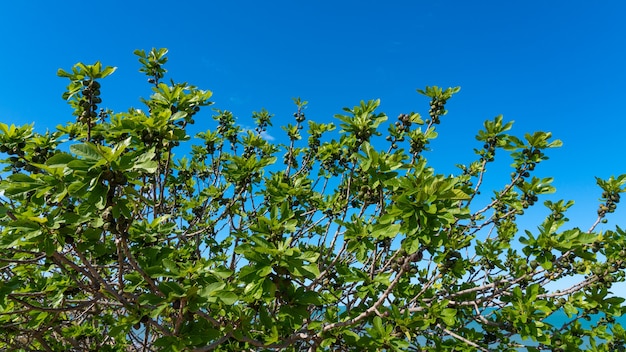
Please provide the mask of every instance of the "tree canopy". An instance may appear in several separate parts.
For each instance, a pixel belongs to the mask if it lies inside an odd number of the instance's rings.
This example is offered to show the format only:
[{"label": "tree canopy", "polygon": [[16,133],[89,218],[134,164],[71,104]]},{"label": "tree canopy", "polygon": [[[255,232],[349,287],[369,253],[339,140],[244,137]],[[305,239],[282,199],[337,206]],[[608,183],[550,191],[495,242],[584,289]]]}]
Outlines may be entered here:
[{"label": "tree canopy", "polygon": [[[135,51],[153,92],[141,108],[116,113],[102,108],[103,79],[116,71],[113,66],[78,64],[57,74],[70,82],[64,95],[76,119],[45,133],[36,132],[33,125],[16,126],[0,123],[0,152],[5,155],[0,186],[0,350],[89,351],[265,351],[281,349],[289,351],[450,351],[579,350],[608,351],[624,347],[626,332],[616,319],[624,312],[623,299],[610,290],[614,283],[625,279],[626,233],[619,227],[601,232],[595,227],[614,211],[626,186],[626,175],[597,180],[601,197],[595,224],[588,230],[566,226],[572,201],[545,200],[549,215],[531,231],[517,228],[525,209],[538,205],[541,196],[555,191],[550,179],[532,175],[551,149],[562,144],[543,131],[516,136],[502,116],[486,121],[476,136],[475,160],[458,165],[457,174],[441,175],[428,162],[430,144],[440,123],[446,123],[446,104],[460,89],[432,87],[417,91],[431,101],[427,117],[410,111],[389,122],[378,101],[365,101],[336,115],[336,123],[316,123],[306,118],[307,102],[296,98],[292,123],[282,126],[285,137],[275,142],[264,137],[274,115],[267,111],[252,112],[255,128],[240,127],[231,112],[215,109],[213,127],[193,137],[187,131],[200,110],[211,105],[211,92],[186,83],[166,82],[167,50]],[[507,154],[512,160],[511,173],[499,190],[483,189],[488,165]]]}]

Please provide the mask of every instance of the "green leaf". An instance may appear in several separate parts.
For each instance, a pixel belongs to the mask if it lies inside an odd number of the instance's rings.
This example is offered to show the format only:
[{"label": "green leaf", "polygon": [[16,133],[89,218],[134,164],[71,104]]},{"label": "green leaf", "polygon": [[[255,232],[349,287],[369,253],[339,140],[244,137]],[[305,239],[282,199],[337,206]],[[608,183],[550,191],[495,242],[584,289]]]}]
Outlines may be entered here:
[{"label": "green leaf", "polygon": [[444,308],[441,312],[440,318],[441,318],[444,323],[448,326],[452,326],[456,323],[456,318],[457,310],[452,308]]},{"label": "green leaf", "polygon": [[305,265],[295,269],[294,271],[295,271],[301,274],[301,275],[310,279],[312,279],[316,278],[320,276],[320,272],[318,266],[315,264],[308,264],[310,265]]},{"label": "green leaf", "polygon": [[164,258],[163,261],[163,266],[174,275],[178,275],[180,274],[178,266],[175,262],[167,258]]},{"label": "green leaf", "polygon": [[372,231],[371,236],[376,239],[393,238],[397,236],[401,226],[400,224],[379,224],[374,226],[374,231]]},{"label": "green leaf", "polygon": [[154,160],[156,153],[155,155],[154,149],[150,149],[150,150],[140,153],[134,161],[134,165],[132,166],[132,170],[138,170],[143,171],[149,173],[155,173],[158,166],[158,163]]},{"label": "green leaf", "polygon": [[564,311],[568,317],[569,318],[570,318],[575,315],[578,314],[578,309],[575,307],[570,303],[567,303],[563,305],[563,307]]},{"label": "green leaf", "polygon": [[164,294],[169,297],[181,297],[183,296],[185,292],[184,290],[178,283],[170,281],[165,281],[158,284],[159,291],[160,290]]},{"label": "green leaf", "polygon": [[264,277],[268,275],[272,272],[272,267],[270,266],[263,266],[257,271],[257,275],[261,277]]},{"label": "green leaf", "polygon": [[216,296],[216,293],[220,292],[225,286],[225,283],[221,282],[215,282],[207,285],[198,291],[198,295],[205,298],[209,299]]},{"label": "green leaf", "polygon": [[70,162],[76,160],[72,155],[65,153],[61,152],[61,153],[54,154],[54,155],[46,160],[46,165],[53,167],[65,167]]},{"label": "green leaf", "polygon": [[373,320],[373,326],[375,330],[375,331],[379,333],[379,335],[383,335],[385,332],[384,328],[383,327],[382,320],[379,316],[375,316]]},{"label": "green leaf", "polygon": [[238,300],[239,299],[237,295],[233,292],[231,291],[222,290],[215,293],[215,294],[224,304],[231,305],[235,304]]},{"label": "green leaf", "polygon": [[91,158],[90,161],[78,159],[75,159],[67,163],[67,167],[73,170],[80,171],[88,171],[94,164],[93,160]]},{"label": "green leaf", "polygon": [[75,144],[70,146],[70,151],[75,154],[88,160],[92,160],[97,161],[103,159],[95,145],[88,143],[84,144]]},{"label": "green leaf", "polygon": [[112,67],[108,66],[103,70],[102,70],[99,76],[99,78],[104,78],[112,74],[113,73],[117,70],[117,67]]}]

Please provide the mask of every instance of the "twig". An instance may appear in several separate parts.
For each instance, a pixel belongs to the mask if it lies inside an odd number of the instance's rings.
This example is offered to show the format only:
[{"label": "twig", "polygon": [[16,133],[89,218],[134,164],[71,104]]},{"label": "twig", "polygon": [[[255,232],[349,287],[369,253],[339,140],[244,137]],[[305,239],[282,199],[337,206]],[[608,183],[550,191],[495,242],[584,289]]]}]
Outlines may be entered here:
[{"label": "twig", "polygon": [[455,338],[466,343],[467,344],[481,351],[485,352],[489,352],[489,350],[484,348],[477,344],[453,332],[443,327],[439,324],[436,326],[443,330],[442,331]]}]

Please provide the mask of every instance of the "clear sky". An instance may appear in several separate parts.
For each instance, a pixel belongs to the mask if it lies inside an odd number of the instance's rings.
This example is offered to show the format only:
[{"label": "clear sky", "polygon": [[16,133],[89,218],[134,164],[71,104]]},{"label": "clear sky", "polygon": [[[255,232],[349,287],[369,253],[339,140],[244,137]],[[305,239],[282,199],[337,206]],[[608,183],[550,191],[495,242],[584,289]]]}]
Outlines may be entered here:
[{"label": "clear sky", "polygon": [[[382,108],[393,121],[400,112],[418,111],[427,116],[429,101],[414,91],[427,85],[462,86],[461,92],[447,104],[450,113],[441,120],[440,135],[428,157],[443,173],[455,172],[454,164],[473,161],[474,136],[485,120],[502,113],[506,120],[515,120],[514,132],[552,131],[565,144],[537,169],[541,175],[556,177],[557,198],[574,199],[577,203],[570,216],[574,223],[586,229],[593,223],[600,193],[593,177],[625,173],[626,85],[626,2],[619,0],[595,1],[353,1],[50,1],[3,1],[0,5],[0,122],[21,124],[34,122],[40,131],[73,119],[69,108],[60,97],[67,82],[55,76],[58,68],[70,69],[77,61],[117,66],[117,72],[103,82],[103,105],[117,111],[140,106],[139,97],[151,93],[132,50],[166,46],[170,51],[167,77],[214,91],[215,107],[233,111],[243,125],[250,124],[250,112],[265,108],[276,115],[271,133],[279,142],[284,135],[278,126],[292,121],[292,96],[310,101],[307,118],[326,123],[345,106],[354,106],[361,100],[381,98]],[[495,168],[504,177],[488,179],[488,186],[499,187],[504,183],[510,170]],[[210,111],[197,120],[197,131],[211,127]],[[611,216],[613,223],[626,215],[625,209]]]}]

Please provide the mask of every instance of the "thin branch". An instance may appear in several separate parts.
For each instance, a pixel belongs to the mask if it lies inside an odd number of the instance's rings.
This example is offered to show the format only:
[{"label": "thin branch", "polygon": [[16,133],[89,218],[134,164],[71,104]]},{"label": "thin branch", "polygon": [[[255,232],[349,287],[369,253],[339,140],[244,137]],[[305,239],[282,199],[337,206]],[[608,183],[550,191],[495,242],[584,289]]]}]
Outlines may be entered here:
[{"label": "thin branch", "polygon": [[443,327],[439,324],[436,326],[443,330],[442,331],[451,336],[481,351],[485,352],[489,352],[489,350],[484,348],[477,344]]},{"label": "thin branch", "polygon": [[374,304],[362,313],[357,316],[357,317],[341,322],[332,323],[324,325],[321,330],[317,335],[317,337],[321,337],[322,334],[330,330],[340,327],[346,326],[353,325],[363,320],[375,312],[378,308],[387,298],[389,296],[404,274],[409,268],[409,258],[407,258],[394,279],[383,293]]}]

